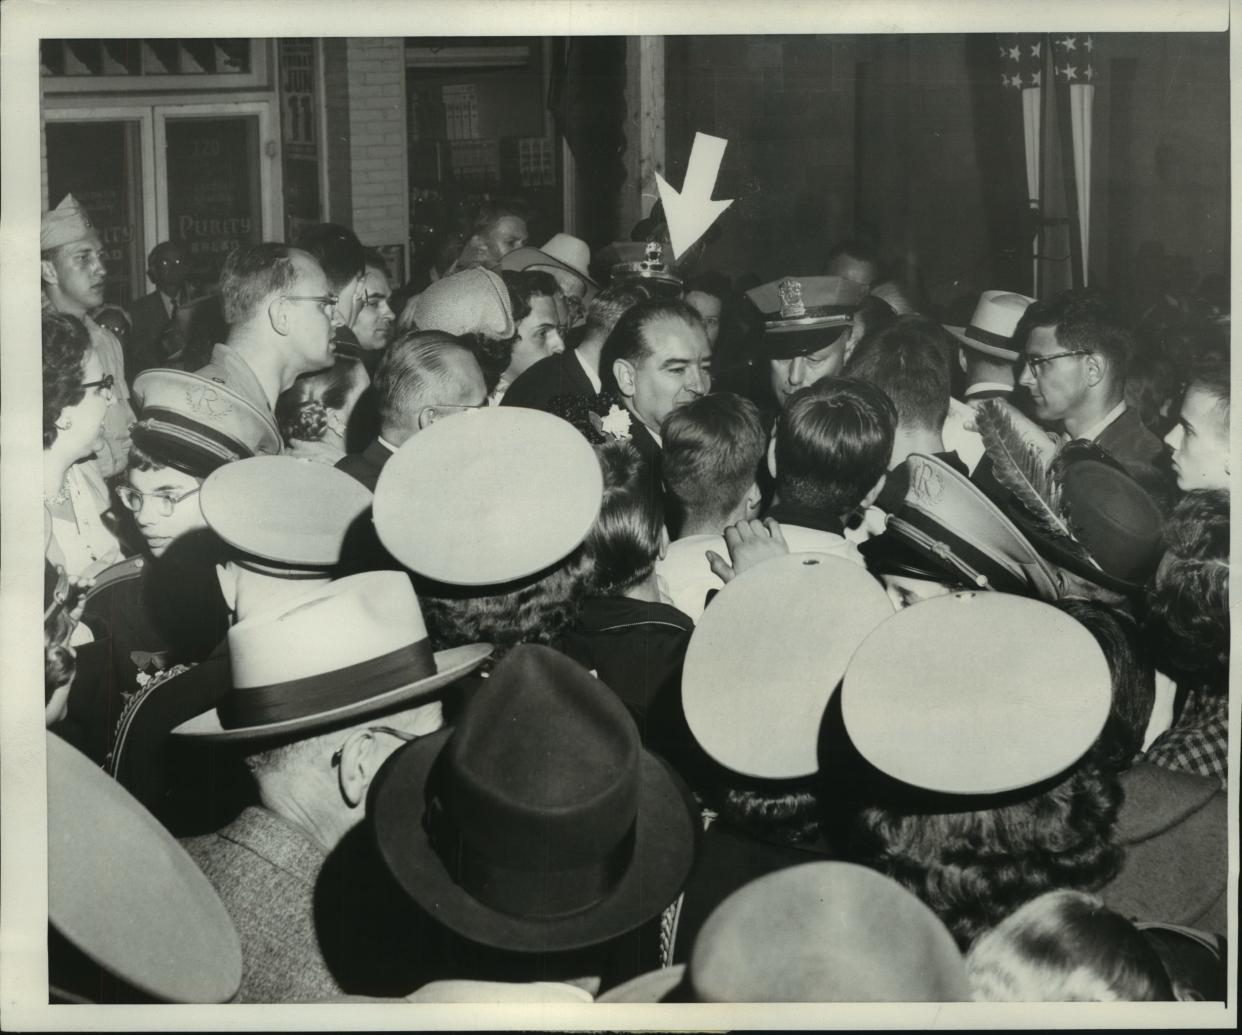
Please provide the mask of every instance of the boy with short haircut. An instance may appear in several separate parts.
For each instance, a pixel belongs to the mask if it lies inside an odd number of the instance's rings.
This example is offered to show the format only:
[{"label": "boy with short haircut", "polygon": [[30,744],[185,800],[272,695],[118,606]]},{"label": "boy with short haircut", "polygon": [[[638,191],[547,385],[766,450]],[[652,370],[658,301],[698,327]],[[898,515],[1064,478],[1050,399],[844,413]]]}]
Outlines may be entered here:
[{"label": "boy with short haircut", "polygon": [[[779,523],[790,552],[836,555],[863,566],[863,559],[856,546],[844,536],[845,520],[870,505],[883,488],[897,421],[895,406],[878,387],[855,379],[829,376],[791,395],[779,418],[768,451],[769,467],[776,481],[776,501],[766,515]],[[679,539],[657,570],[666,578],[669,594],[676,606],[697,621],[705,607],[707,594],[723,585],[721,560],[729,554],[721,535]]]},{"label": "boy with short haircut", "polygon": [[1230,371],[1228,355],[1212,352],[1199,357],[1195,363],[1182,402],[1177,423],[1163,440],[1172,450],[1172,465],[1179,489],[1186,491],[1201,489],[1228,491],[1230,486]]}]

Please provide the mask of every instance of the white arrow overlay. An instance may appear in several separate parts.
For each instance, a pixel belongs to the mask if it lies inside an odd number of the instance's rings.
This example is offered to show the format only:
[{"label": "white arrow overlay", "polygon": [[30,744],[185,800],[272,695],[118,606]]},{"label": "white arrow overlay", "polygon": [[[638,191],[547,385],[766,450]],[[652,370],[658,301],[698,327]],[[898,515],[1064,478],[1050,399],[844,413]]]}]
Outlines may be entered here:
[{"label": "white arrow overlay", "polygon": [[674,258],[679,258],[689,250],[734,200],[711,200],[727,141],[722,138],[696,132],[681,193],[670,185],[656,172],[657,184],[668,226]]}]

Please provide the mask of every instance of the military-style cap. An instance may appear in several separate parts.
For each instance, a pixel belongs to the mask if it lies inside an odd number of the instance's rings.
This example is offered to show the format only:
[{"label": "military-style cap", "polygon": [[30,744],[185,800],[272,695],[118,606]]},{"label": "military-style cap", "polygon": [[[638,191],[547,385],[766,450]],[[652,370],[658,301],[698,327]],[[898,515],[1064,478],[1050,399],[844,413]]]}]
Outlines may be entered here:
[{"label": "military-style cap", "polygon": [[47,734],[48,906],[50,924],[83,954],[135,988],[162,1001],[193,1003],[227,1002],[235,995],[242,979],[242,952],[237,932],[216,891],[192,859],[160,823],[113,779],[59,737]]},{"label": "military-style cap", "polygon": [[372,495],[354,478],[328,465],[286,455],[248,458],[221,467],[206,479],[200,492],[200,504],[207,523],[220,538],[245,556],[237,563],[262,573],[291,578],[321,577],[340,561],[347,534],[372,503]]},{"label": "military-style cap", "polygon": [[854,746],[876,769],[915,787],[948,794],[996,794],[1028,787],[1059,774],[1078,761],[1096,740],[1109,714],[1112,690],[1109,666],[1094,636],[1071,616],[1045,603],[1001,593],[962,592],[921,602],[894,615],[871,633],[854,654],[843,679],[841,705],[844,725]]},{"label": "military-style cap", "polygon": [[698,934],[687,966],[646,974],[599,997],[601,1002],[938,1002],[971,1000],[971,992],[963,958],[947,928],[925,904],[894,880],[868,868],[844,862],[824,861],[789,867],[757,878],[733,893],[717,907]]},{"label": "military-style cap", "polygon": [[89,216],[72,194],[67,194],[55,209],[41,213],[40,250],[47,251],[62,245],[82,239],[95,229],[94,225]]},{"label": "military-style cap", "polygon": [[982,293],[967,327],[945,326],[947,330],[968,348],[996,358],[1013,361],[1019,358],[1021,346],[1013,340],[1017,325],[1028,307],[1035,299],[1020,294],[996,290],[989,290]]},{"label": "military-style cap", "polygon": [[661,289],[662,294],[679,294],[683,286],[683,280],[670,270],[664,259],[662,242],[657,241],[639,242],[614,242],[600,253],[599,260],[608,264],[610,279],[614,283],[629,279],[637,279]]},{"label": "military-style cap", "polygon": [[263,411],[219,382],[180,370],[156,368],[144,371],[134,381],[134,395],[141,418],[132,428],[133,438],[140,448],[172,466],[196,476],[205,477],[224,464],[259,455],[278,455],[282,448],[280,433],[271,414]]},{"label": "military-style cap", "polygon": [[904,495],[888,515],[885,533],[869,540],[860,548],[872,572],[951,582],[972,588],[997,590],[1053,600],[1059,595],[1055,576],[1034,547],[1002,511],[968,479],[936,457],[914,453],[890,477],[906,487]]},{"label": "military-style cap", "polygon": [[533,575],[563,559],[583,541],[600,511],[604,481],[597,457],[587,440],[569,423],[545,412],[515,407],[494,407],[471,411],[435,423],[410,438],[386,463],[377,481],[373,511],[376,531],[385,548],[407,568],[429,579],[452,585],[474,586],[502,584]]},{"label": "military-style cap", "polygon": [[761,349],[768,358],[783,359],[809,354],[829,344],[852,326],[854,314],[867,294],[866,286],[834,275],[808,277],[787,277],[750,289],[746,295],[763,316],[765,332]]},{"label": "military-style cap", "polygon": [[876,626],[893,615],[893,607],[878,582],[860,565],[829,555],[793,554],[756,565],[725,586],[704,612],[693,633],[686,654],[682,682],[683,710],[696,740],[711,757],[729,769],[750,776],[773,779],[805,777],[818,771],[818,734],[824,711],[855,649]]},{"label": "military-style cap", "polygon": [[452,274],[429,285],[414,301],[413,318],[418,330],[439,330],[453,335],[478,334],[491,339],[504,340],[512,337],[516,332],[511,300],[507,286],[499,275],[481,266]]}]

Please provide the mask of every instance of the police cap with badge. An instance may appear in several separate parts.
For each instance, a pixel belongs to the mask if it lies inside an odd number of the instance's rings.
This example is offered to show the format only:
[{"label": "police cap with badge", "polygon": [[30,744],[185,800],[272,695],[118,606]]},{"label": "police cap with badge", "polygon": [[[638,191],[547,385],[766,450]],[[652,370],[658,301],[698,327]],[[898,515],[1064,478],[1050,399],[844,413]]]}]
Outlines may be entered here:
[{"label": "police cap with badge", "polygon": [[867,294],[865,286],[841,277],[829,276],[787,277],[751,289],[745,294],[762,315],[764,332],[760,347],[763,359],[790,359],[811,354],[836,342],[852,328],[855,315]]}]

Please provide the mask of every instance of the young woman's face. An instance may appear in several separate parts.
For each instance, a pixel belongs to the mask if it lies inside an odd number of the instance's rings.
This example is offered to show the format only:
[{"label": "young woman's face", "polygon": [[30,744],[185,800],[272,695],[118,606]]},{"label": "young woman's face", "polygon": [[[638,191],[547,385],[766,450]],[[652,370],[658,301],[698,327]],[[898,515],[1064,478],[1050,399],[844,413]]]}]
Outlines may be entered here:
[{"label": "young woman's face", "polygon": [[113,400],[113,391],[98,383],[104,379],[104,371],[96,351],[92,348],[87,351],[83,365],[82,384],[94,386],[85,389],[83,397],[78,403],[63,408],[57,422],[58,430],[57,439],[74,459],[84,458],[103,447],[103,425],[106,413]]},{"label": "young woman's face", "polygon": [[176,539],[187,533],[207,526],[201,510],[198,493],[202,480],[173,468],[163,467],[151,470],[130,469],[126,474],[127,486],[142,496],[135,498],[134,493],[127,494],[139,505],[134,512],[136,523],[153,557],[161,557]]}]

